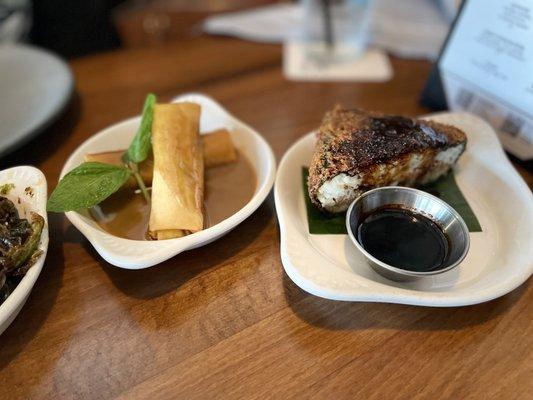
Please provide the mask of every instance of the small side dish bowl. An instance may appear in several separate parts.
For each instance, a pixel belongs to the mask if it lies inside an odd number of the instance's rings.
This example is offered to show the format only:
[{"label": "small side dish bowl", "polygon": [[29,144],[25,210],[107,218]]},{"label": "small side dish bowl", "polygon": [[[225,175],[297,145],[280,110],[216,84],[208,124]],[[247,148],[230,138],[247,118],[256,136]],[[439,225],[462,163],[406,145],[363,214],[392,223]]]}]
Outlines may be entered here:
[{"label": "small side dish bowl", "polygon": [[[101,228],[88,212],[67,212],[66,216],[70,221],[89,241],[98,253],[108,262],[118,267],[130,269],[142,269],[158,264],[184,251],[202,246],[217,239],[230,231],[252,214],[263,202],[273,186],[276,168],[274,155],[268,143],[259,133],[227,112],[224,108],[211,98],[200,94],[186,94],[173,99],[173,102],[193,102],[201,105],[200,132],[206,132],[225,127],[231,132],[232,141],[239,152],[245,155],[252,166],[256,176],[257,184],[252,198],[245,206],[228,218],[215,225],[201,231],[179,238],[155,241],[126,239],[112,235]],[[61,173],[61,177],[84,161],[85,154],[124,149],[128,147],[140,123],[140,116],[117,123],[103,130],[88,139],[78,147],[65,163]]]},{"label": "small side dish bowl", "polygon": [[[426,192],[414,188],[389,186],[371,190],[358,197],[350,206],[346,215],[346,226],[349,237],[356,247],[364,256],[375,271],[386,278],[396,281],[413,281],[428,276],[444,273],[458,266],[467,255],[470,243],[468,227],[462,218],[450,205],[438,198]],[[417,271],[409,270],[385,263],[369,253],[359,241],[357,232],[364,216],[386,206],[392,206],[417,213],[430,219],[440,228],[448,240],[450,251],[441,267],[427,271]]]},{"label": "small side dish bowl", "polygon": [[[0,334],[8,327],[18,314],[24,305],[43,267],[48,247],[49,236],[46,210],[47,192],[47,186],[46,179],[42,172],[38,169],[30,166],[20,166],[0,171],[0,186],[6,184],[14,184],[13,188],[8,191],[4,196],[13,202],[19,212],[21,218],[25,218],[32,211],[41,215],[45,221],[38,248],[42,253],[37,260],[27,272],[20,282],[13,291],[0,306]],[[26,190],[26,188],[31,188],[31,190]]]}]

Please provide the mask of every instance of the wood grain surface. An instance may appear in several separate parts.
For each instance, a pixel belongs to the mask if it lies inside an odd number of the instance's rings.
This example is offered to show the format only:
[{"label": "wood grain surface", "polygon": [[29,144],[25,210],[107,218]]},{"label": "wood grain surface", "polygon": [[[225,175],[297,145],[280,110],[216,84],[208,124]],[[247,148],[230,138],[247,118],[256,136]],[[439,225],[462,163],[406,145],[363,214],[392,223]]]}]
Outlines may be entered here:
[{"label": "wood grain surface", "polygon": [[[530,282],[496,300],[475,306],[443,309],[385,304],[336,302],[313,297],[296,287],[283,272],[279,251],[279,234],[272,194],[254,214],[225,237],[205,247],[184,253],[156,267],[138,271],[121,270],[106,263],[63,215],[50,214],[50,248],[43,271],[23,311],[0,338],[0,399],[69,399],[219,399],[247,398],[252,399],[533,399],[533,288]],[[35,140],[3,161],[1,165],[34,164],[43,170],[53,188],[65,159],[82,141],[108,125],[138,113],[146,92],[154,91],[163,101],[186,91],[198,91],[213,96],[232,113],[257,129],[271,144],[278,160],[295,140],[318,125],[324,112],[336,103],[414,116],[429,112],[418,105],[418,98],[431,66],[427,62],[393,59],[394,79],[385,83],[293,83],[281,77],[281,47],[220,38],[205,37],[143,50],[122,50],[71,61],[77,88],[70,105],[61,118]],[[520,169],[531,187],[533,173]]]}]

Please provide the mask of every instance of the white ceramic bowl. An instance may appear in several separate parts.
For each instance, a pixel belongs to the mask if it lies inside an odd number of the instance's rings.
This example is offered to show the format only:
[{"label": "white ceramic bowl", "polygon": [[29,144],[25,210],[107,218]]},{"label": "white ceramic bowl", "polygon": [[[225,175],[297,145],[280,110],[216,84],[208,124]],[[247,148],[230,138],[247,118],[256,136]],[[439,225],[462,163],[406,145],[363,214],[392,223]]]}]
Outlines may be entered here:
[{"label": "white ceramic bowl", "polygon": [[[21,217],[25,217],[31,211],[38,213],[45,219],[45,223],[42,233],[39,248],[43,253],[32,267],[28,271],[19,284],[6,300],[5,302],[0,305],[0,334],[8,327],[18,314],[25,303],[42,269],[48,247],[48,227],[46,210],[47,190],[46,178],[41,171],[36,168],[29,166],[20,166],[0,171],[0,185],[11,183],[16,186],[4,196],[11,200],[17,208]],[[33,190],[33,196],[26,194],[24,189],[30,186]],[[20,205],[18,201],[20,198]]]},{"label": "white ceramic bowl", "polygon": [[[217,239],[231,230],[254,212],[265,199],[273,186],[275,175],[275,158],[270,147],[260,134],[230,114],[211,98],[200,94],[187,94],[174,98],[174,102],[188,101],[200,104],[202,108],[200,126],[201,132],[211,131],[218,128],[226,128],[231,131],[233,141],[238,150],[246,156],[254,168],[257,178],[257,186],[253,198],[239,211],[225,220],[209,228],[181,238],[158,241],[142,241],[119,238],[104,231],[87,213],[67,212],[66,216],[76,228],[80,230],[104,259],[115,266],[130,269],[140,269],[158,264],[184,251],[202,246]],[[107,128],[91,137],[78,147],[63,166],[61,176],[83,162],[84,154],[123,149],[127,148],[135,133],[140,121],[140,117],[134,117]]]}]

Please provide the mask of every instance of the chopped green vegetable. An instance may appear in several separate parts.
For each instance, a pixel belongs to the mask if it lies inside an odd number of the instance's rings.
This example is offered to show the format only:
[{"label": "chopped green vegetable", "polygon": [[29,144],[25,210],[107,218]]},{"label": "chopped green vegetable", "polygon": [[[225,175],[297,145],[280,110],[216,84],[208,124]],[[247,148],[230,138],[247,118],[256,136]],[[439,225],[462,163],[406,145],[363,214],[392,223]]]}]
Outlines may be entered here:
[{"label": "chopped green vegetable", "polygon": [[[464,220],[470,232],[478,232],[482,231],[481,227],[478,220],[472,210],[456,183],[453,172],[452,172],[433,183],[419,188],[442,199],[454,208],[461,216]],[[335,214],[326,214],[317,209],[311,202],[308,195],[307,179],[308,175],[308,169],[303,166],[302,171],[303,193],[305,200],[309,230],[309,234],[346,234],[345,217],[345,213]]]},{"label": "chopped green vegetable", "polygon": [[26,273],[36,262],[43,253],[38,247],[45,222],[42,216],[34,212],[30,212],[29,218],[20,218],[18,211],[12,201],[5,197],[0,196],[0,235],[1,239],[0,254],[0,304],[9,296]]},{"label": "chopped green vegetable", "polygon": [[[9,256],[13,261],[13,268],[16,269],[22,266],[30,257],[37,249],[40,239],[42,230],[44,226],[44,221],[43,217],[35,213],[31,213],[31,220],[29,221],[31,228],[31,233],[22,246],[17,247],[13,247],[11,252],[10,252]],[[24,275],[26,271],[25,271],[20,275]]]},{"label": "chopped green vegetable", "polygon": [[128,168],[97,162],[85,162],[68,173],[63,177],[52,193],[47,204],[47,211],[58,212],[72,211],[89,208],[98,204],[115,192],[128,180],[132,173]]},{"label": "chopped green vegetable", "polygon": [[15,188],[15,185],[12,183],[7,183],[0,186],[0,195],[5,195],[9,194],[10,191]]}]

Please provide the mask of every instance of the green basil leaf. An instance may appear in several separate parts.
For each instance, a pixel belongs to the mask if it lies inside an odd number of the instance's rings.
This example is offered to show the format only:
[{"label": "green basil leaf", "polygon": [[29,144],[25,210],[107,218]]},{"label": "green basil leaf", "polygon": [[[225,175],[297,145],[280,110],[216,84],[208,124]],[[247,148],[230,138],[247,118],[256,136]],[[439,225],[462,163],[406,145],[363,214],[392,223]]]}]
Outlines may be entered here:
[{"label": "green basil leaf", "polygon": [[144,103],[141,122],[137,132],[135,136],[123,158],[125,162],[130,161],[135,163],[139,163],[145,160],[148,156],[151,150],[151,130],[153,118],[153,107],[156,101],[156,96],[153,94],[148,94]]},{"label": "green basil leaf", "polygon": [[61,212],[79,210],[89,208],[98,204],[115,192],[126,182],[132,173],[126,168],[98,162],[85,162],[68,173],[62,178],[57,186],[52,193],[47,204],[47,210],[53,212]]}]

